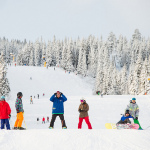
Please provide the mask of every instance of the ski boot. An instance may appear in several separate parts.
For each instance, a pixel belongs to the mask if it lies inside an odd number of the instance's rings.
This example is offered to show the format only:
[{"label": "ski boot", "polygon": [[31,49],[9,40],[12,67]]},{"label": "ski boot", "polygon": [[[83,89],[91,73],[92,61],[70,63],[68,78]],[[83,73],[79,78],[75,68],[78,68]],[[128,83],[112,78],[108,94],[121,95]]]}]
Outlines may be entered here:
[{"label": "ski boot", "polygon": [[62,127],[62,129],[67,129],[67,127]]},{"label": "ski boot", "polygon": [[26,128],[20,127],[16,128],[19,130],[26,130]]},{"label": "ski boot", "polygon": [[49,127],[49,129],[53,129],[53,127]]},{"label": "ski boot", "polygon": [[15,127],[11,129],[16,130],[17,130],[17,127]]}]

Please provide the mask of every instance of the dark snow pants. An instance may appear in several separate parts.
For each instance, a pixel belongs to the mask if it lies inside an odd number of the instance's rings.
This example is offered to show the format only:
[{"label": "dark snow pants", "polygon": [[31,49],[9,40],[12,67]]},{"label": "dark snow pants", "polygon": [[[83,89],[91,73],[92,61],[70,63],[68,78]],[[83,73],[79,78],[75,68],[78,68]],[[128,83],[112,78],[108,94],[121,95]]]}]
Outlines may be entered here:
[{"label": "dark snow pants", "polygon": [[62,127],[66,127],[65,121],[64,118],[64,114],[53,114],[52,117],[50,124],[50,127],[53,127],[54,126],[54,122],[55,122],[57,116],[59,116],[62,124]]},{"label": "dark snow pants", "polygon": [[5,123],[6,125],[7,130],[11,130],[10,129],[9,119],[1,119],[1,129],[5,129],[4,128]]}]

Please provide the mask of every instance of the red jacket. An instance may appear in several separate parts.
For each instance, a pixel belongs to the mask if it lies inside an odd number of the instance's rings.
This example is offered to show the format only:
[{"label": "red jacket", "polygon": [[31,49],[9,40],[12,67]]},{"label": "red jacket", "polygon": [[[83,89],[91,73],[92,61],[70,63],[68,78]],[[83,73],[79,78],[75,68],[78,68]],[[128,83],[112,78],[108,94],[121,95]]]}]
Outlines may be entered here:
[{"label": "red jacket", "polygon": [[11,110],[9,104],[5,101],[0,101],[0,119],[8,119],[10,114],[11,114]]},{"label": "red jacket", "polygon": [[45,118],[43,118],[42,121],[45,121]]}]

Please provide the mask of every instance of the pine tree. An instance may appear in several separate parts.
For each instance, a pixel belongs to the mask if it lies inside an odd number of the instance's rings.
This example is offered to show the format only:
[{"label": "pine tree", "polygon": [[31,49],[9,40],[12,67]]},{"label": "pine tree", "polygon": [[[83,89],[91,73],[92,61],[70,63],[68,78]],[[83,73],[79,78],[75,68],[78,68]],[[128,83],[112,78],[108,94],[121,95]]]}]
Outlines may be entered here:
[{"label": "pine tree", "polygon": [[5,95],[3,96],[8,96],[10,91],[9,83],[7,78],[6,77],[7,71],[6,70],[6,66],[3,58],[3,54],[1,54],[0,59],[0,96]]}]

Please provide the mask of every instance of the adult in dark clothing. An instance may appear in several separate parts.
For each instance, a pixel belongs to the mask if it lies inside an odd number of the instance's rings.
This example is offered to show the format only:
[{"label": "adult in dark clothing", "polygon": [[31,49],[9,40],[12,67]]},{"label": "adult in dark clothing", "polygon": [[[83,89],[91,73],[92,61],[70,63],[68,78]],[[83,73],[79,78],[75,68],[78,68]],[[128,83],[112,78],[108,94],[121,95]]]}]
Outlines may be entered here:
[{"label": "adult in dark clothing", "polygon": [[52,118],[50,123],[50,127],[48,128],[52,129],[54,127],[54,123],[56,119],[57,116],[59,116],[62,124],[62,128],[65,129],[67,128],[65,123],[64,116],[64,106],[63,104],[66,100],[67,102],[67,99],[61,92],[57,91],[50,99],[51,102],[53,102],[52,113]]}]

